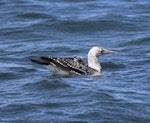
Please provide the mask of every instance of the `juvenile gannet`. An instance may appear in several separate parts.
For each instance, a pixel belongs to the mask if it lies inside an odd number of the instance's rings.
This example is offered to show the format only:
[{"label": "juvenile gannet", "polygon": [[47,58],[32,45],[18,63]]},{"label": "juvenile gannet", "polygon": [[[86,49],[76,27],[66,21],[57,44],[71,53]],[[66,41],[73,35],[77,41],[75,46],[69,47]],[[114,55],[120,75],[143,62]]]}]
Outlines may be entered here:
[{"label": "juvenile gannet", "polygon": [[56,74],[65,75],[101,75],[101,67],[100,63],[98,59],[99,56],[103,54],[115,54],[118,52],[114,51],[108,50],[101,47],[95,46],[91,48],[88,53],[88,65],[85,65],[83,59],[74,57],[72,58],[65,58],[49,57],[41,57],[41,59],[42,61],[31,59],[32,62],[43,65],[45,67],[51,71]]}]

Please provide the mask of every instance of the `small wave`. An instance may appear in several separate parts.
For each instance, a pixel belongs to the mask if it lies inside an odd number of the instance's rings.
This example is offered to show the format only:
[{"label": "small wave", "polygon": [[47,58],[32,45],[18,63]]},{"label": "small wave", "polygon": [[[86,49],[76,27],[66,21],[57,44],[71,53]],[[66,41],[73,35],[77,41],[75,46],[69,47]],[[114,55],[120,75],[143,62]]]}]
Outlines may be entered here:
[{"label": "small wave", "polygon": [[129,40],[129,41],[118,44],[118,46],[124,47],[127,46],[142,45],[146,45],[144,44],[148,45],[150,40],[150,37],[144,37],[142,38],[135,39],[133,40]]},{"label": "small wave", "polygon": [[106,63],[102,63],[102,67],[105,69],[118,69],[125,68],[125,65],[121,64],[117,64],[110,62],[104,62]]},{"label": "small wave", "polygon": [[3,80],[10,80],[14,79],[19,78],[18,74],[11,72],[4,72],[6,73],[2,72],[4,73],[0,73],[0,79]]},{"label": "small wave", "polygon": [[140,38],[136,40],[131,41],[130,44],[131,45],[137,45],[138,44],[139,45],[148,44],[150,40],[150,37],[143,37],[145,38]]},{"label": "small wave", "polygon": [[37,82],[31,83],[27,83],[24,85],[22,86],[25,88],[32,88],[33,87],[39,89],[39,90],[44,89],[44,90],[47,89],[55,89],[62,88],[71,87],[69,85],[63,82],[62,83],[62,79],[55,79],[51,80],[45,79],[41,79],[43,80],[37,80]]},{"label": "small wave", "polygon": [[133,25],[126,25],[126,23],[117,21],[118,20],[108,20],[110,19],[106,20],[105,19],[99,20],[83,20],[79,21],[78,19],[78,21],[72,20],[62,20],[58,19],[54,22],[51,22],[51,20],[41,23],[37,25],[33,25],[35,26],[39,26],[39,28],[42,28],[43,26],[47,28],[49,28],[53,30],[69,32],[94,32],[98,31],[113,30],[117,30],[117,31],[122,29],[125,30],[130,30],[130,27]]},{"label": "small wave", "polygon": [[44,18],[42,19],[50,18],[54,18],[54,17],[47,15],[49,14],[39,13],[24,13],[22,14],[18,14],[17,17],[29,19],[41,19]]}]

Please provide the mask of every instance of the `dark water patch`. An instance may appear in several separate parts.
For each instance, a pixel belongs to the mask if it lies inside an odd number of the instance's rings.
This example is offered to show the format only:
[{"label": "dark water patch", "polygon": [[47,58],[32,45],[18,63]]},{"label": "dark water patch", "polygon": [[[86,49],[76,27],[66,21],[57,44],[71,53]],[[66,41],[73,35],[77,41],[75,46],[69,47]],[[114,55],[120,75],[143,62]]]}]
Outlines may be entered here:
[{"label": "dark water patch", "polygon": [[149,64],[150,62],[150,60],[148,56],[147,59],[143,59],[142,61],[138,61],[142,64]]},{"label": "dark water patch", "polygon": [[16,40],[22,38],[24,36],[29,37],[33,37],[33,36],[30,32],[30,30],[23,28],[17,28],[19,29],[15,28],[8,28],[4,30],[2,30],[3,37],[5,37],[7,39]]},{"label": "dark water patch", "polygon": [[71,49],[73,50],[69,50],[68,53],[75,54],[73,53],[77,54],[82,52],[81,51],[80,49]]},{"label": "dark water patch", "polygon": [[54,80],[51,82],[43,82],[45,83],[41,82],[40,81],[39,86],[46,89],[53,89],[60,88],[64,88],[71,87],[67,84],[63,83],[61,79],[57,80],[58,79]]},{"label": "dark water patch", "polygon": [[[15,5],[25,4],[26,5],[28,3],[28,1],[15,1],[15,2],[11,2],[9,1],[9,2],[7,2],[7,4],[14,5],[15,6]],[[5,0],[8,1],[8,0]],[[33,3],[31,2],[31,3]],[[32,0],[31,1],[32,1]]]},{"label": "dark water patch", "polygon": [[[10,104],[2,108],[1,109],[2,112],[7,110],[8,111],[11,113],[12,112],[13,113],[14,112],[14,114],[21,113],[21,111],[25,110],[29,110],[37,107],[35,106],[37,105],[29,104],[23,104],[17,103],[19,104],[16,103],[12,103],[14,104]],[[15,112],[13,111],[15,110]]]},{"label": "dark water patch", "polygon": [[132,25],[127,25],[127,24],[116,21],[110,20],[101,20],[91,21],[87,21],[83,20],[85,21],[65,21],[60,23],[56,23],[55,25],[55,23],[50,26],[53,29],[55,29],[59,31],[60,29],[60,31],[75,32],[93,32],[98,31],[113,30],[111,29],[120,31],[122,30],[126,30],[130,31],[130,27],[131,28],[135,27]]},{"label": "dark water patch", "polygon": [[36,88],[42,90],[52,90],[64,88],[71,87],[69,85],[65,83],[60,79],[48,80],[48,77],[47,79],[43,79],[38,81],[39,82],[33,83],[28,83],[23,86],[23,87],[28,88]]},{"label": "dark water patch", "polygon": [[37,29],[37,28],[41,30],[42,29],[47,29],[45,30],[49,29],[55,31],[60,31],[73,33],[76,32],[92,32],[103,31],[110,30],[108,31],[114,30],[119,31],[123,30],[121,31],[132,31],[129,29],[134,28],[135,30],[134,25],[130,24],[128,24],[115,20],[107,20],[101,19],[99,20],[88,20],[78,21],[70,20],[64,21],[66,20],[62,21],[64,20],[58,20],[54,22],[49,21],[35,25],[34,26],[33,28]]},{"label": "dark water patch", "polygon": [[61,45],[63,46],[61,47],[56,45],[56,46],[51,48],[52,51],[56,51],[57,48],[57,52],[65,52],[63,51],[67,52],[65,51],[70,51],[71,49],[72,48],[66,45],[66,46]]},{"label": "dark water patch", "polygon": [[63,107],[64,105],[64,103],[58,102],[44,102],[46,103],[42,103],[41,106],[47,108],[55,109],[56,108]]},{"label": "dark water patch", "polygon": [[11,28],[3,29],[1,30],[3,34],[8,36],[12,34],[15,35],[13,34],[17,34],[14,36],[19,35],[17,33],[29,32],[28,31],[30,30],[26,30],[22,28],[18,28],[14,27],[16,28],[13,27]]},{"label": "dark water patch", "polygon": [[20,75],[15,72],[14,73],[11,71],[9,72],[1,72],[0,74],[0,78],[2,81],[6,80],[10,80],[14,79],[19,78]]},{"label": "dark water patch", "polygon": [[[73,118],[80,119],[82,122],[88,122],[90,120],[94,122],[104,122],[104,120],[103,119],[100,120],[99,117],[101,117],[101,113],[104,113],[101,110],[93,110],[93,111],[89,111],[89,112],[88,111],[83,113],[80,113],[73,116]],[[100,112],[102,112],[100,113]],[[108,120],[109,121],[109,120]]]},{"label": "dark water patch", "polygon": [[125,68],[125,65],[123,64],[119,64],[111,62],[104,62],[106,63],[102,63],[102,68],[107,69],[105,70],[110,69],[108,70],[113,69],[111,70],[117,69],[121,69]]},{"label": "dark water patch", "polygon": [[130,63],[129,61],[130,65],[136,65],[136,67],[142,66],[143,68],[146,64],[147,66],[147,64],[150,60],[149,58],[145,58],[141,55],[136,55],[138,56],[134,56],[134,57],[131,61],[130,59]]},{"label": "dark water patch", "polygon": [[[65,43],[70,41],[63,42],[62,43],[60,38],[61,45],[60,43],[56,41],[55,43],[55,40],[53,44],[49,44],[49,42],[46,43],[50,46],[48,47],[44,47],[45,45],[42,47],[41,47],[40,51],[38,48],[36,52],[40,52],[38,53],[42,55],[41,56],[45,56],[60,57],[73,57],[77,55],[78,56],[81,52],[82,54],[81,50],[82,52],[80,45],[77,49],[76,46],[70,43],[71,44],[66,43],[68,44]],[[39,57],[39,56],[37,57],[38,59]],[[43,42],[38,42],[41,43]]]},{"label": "dark water patch", "polygon": [[42,13],[24,13],[16,16],[27,19],[41,19],[41,18],[45,19],[51,17],[49,15]]},{"label": "dark water patch", "polygon": [[130,41],[130,45],[146,45],[150,44],[149,41],[150,43],[150,37],[146,37],[142,38],[138,38],[140,39]]},{"label": "dark water patch", "polygon": [[96,1],[98,0],[70,0],[72,1],[68,0],[54,0],[57,2],[64,2],[73,3],[71,2],[76,3],[83,3]]},{"label": "dark water patch", "polygon": [[130,8],[134,10],[136,9],[134,8],[138,8],[140,10],[139,13],[147,13],[148,15],[149,9],[149,4],[145,4],[143,3],[145,2],[147,1],[142,1],[144,2],[142,3],[140,4],[141,3],[136,3],[134,7]]},{"label": "dark water patch", "polygon": [[0,1],[0,6],[2,6],[6,5],[6,2],[4,1]]},{"label": "dark water patch", "polygon": [[23,119],[25,122],[25,119],[27,119],[31,116],[35,116],[31,114],[35,113],[36,114],[38,110],[38,106],[33,104],[27,103],[29,104],[25,103],[27,104],[21,103],[23,104],[17,103],[12,103],[14,104],[10,104],[2,108],[1,109],[0,111],[2,115],[0,116],[2,116],[1,120],[4,121],[13,122],[14,120],[14,123],[17,119],[21,119],[19,120]]},{"label": "dark water patch", "polygon": [[[110,104],[108,103],[120,103],[121,101],[121,100],[114,97],[111,93],[114,93],[116,91],[110,88],[105,88],[105,86],[103,86],[105,89],[98,90],[92,94],[91,95],[91,99],[93,99],[97,100],[97,102],[93,102],[94,106],[96,104],[97,106],[99,102],[100,104],[100,102],[106,106]],[[98,100],[102,98],[104,100]]]},{"label": "dark water patch", "polygon": [[126,42],[120,43],[117,45],[120,47],[130,46],[139,45],[148,45],[150,40],[150,37],[142,37],[144,38],[140,38],[132,40]]},{"label": "dark water patch", "polygon": [[14,2],[10,1],[7,1],[4,7],[2,8],[6,10],[10,10],[10,9],[15,12],[17,13],[27,11],[31,11],[29,12],[37,10],[42,10],[40,9],[44,7],[40,4],[37,4],[40,2],[32,1],[12,1]]},{"label": "dark water patch", "polygon": [[[36,69],[28,67],[29,68],[24,67],[23,67],[16,68],[16,71],[22,73],[24,75],[29,75],[31,73],[36,71]],[[14,68],[14,70],[15,70],[15,69]]]},{"label": "dark water patch", "polygon": [[29,37],[30,42],[32,39],[33,41],[36,40],[37,42],[38,38],[40,40],[42,40],[40,39],[45,37],[44,34],[40,34],[32,32],[31,31],[30,29],[26,29],[25,27],[23,28],[10,29],[2,30],[3,37],[2,35],[2,37],[8,40],[11,40],[11,42],[17,40],[22,39],[26,39],[26,37]]}]

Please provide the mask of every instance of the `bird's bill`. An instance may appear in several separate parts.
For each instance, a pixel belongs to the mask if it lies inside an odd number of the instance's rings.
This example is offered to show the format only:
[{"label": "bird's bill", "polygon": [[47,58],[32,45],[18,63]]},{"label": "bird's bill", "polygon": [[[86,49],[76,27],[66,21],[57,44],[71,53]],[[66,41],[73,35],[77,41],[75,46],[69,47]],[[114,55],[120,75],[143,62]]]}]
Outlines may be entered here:
[{"label": "bird's bill", "polygon": [[103,52],[103,54],[117,54],[117,52],[115,51],[104,49]]}]

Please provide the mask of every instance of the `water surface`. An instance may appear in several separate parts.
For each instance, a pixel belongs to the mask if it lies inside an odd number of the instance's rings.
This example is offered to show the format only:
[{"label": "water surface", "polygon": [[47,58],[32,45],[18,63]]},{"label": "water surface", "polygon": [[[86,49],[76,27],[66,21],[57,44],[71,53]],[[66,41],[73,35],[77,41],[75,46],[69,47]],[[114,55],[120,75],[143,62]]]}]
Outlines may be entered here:
[{"label": "water surface", "polygon": [[[149,94],[150,87],[149,80],[150,68],[149,70],[150,62],[150,7],[149,0],[121,0],[107,0],[103,1],[97,0],[50,0],[52,1],[46,0],[24,0],[20,1],[16,0],[1,0],[0,3],[0,64],[0,122],[19,123],[42,122],[46,123],[53,122],[95,122],[122,123],[126,122],[131,123],[150,123],[150,92]],[[71,56],[82,57],[86,60],[88,50],[95,45],[120,52],[116,55],[101,56],[100,59],[102,66],[102,76],[100,77],[79,76],[75,77],[62,77],[54,76],[47,70],[30,62],[29,58],[38,58],[41,56],[48,56],[69,57]]]}]

